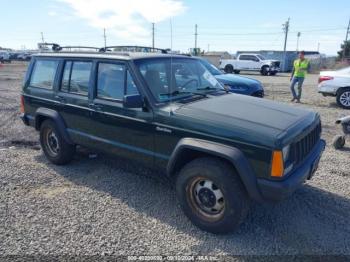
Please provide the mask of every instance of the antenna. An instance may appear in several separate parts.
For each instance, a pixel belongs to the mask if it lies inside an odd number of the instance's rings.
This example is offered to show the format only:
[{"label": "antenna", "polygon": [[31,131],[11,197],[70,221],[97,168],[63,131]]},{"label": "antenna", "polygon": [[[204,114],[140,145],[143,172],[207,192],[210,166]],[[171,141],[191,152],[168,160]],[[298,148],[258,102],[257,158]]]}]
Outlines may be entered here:
[{"label": "antenna", "polygon": [[43,32],[41,32],[41,35],[42,43],[45,43],[44,36]]}]

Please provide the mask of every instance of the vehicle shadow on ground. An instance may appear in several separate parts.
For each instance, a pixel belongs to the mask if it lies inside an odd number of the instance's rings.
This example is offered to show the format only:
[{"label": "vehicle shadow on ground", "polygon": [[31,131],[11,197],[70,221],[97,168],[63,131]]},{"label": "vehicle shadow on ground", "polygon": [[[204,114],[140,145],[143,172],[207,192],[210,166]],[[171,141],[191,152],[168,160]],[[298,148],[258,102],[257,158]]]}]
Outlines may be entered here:
[{"label": "vehicle shadow on ground", "polygon": [[350,199],[310,186],[306,186],[302,188],[289,198],[279,204],[273,205],[266,204],[262,205],[253,204],[252,209],[247,219],[235,233],[227,235],[215,235],[204,232],[192,225],[182,212],[176,199],[175,192],[170,182],[166,179],[152,176],[152,173],[136,167],[135,163],[122,159],[101,155],[94,159],[90,159],[84,154],[78,154],[75,160],[67,167],[51,165],[43,155],[38,155],[36,160],[45,164],[54,170],[61,176],[79,186],[83,186],[109,195],[114,198],[124,202],[131,208],[142,214],[156,219],[171,226],[180,232],[197,239],[200,244],[192,246],[191,251],[195,254],[209,254],[218,252],[236,255],[243,255],[260,253],[264,255],[279,254],[339,254],[345,251],[350,253],[350,225],[349,221],[350,215]]}]

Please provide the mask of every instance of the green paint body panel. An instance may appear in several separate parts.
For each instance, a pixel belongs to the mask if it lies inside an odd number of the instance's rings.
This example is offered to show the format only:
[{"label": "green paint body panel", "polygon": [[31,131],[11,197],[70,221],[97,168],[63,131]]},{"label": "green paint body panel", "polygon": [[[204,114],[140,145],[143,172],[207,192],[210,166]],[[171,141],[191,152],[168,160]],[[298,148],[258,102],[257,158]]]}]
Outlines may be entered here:
[{"label": "green paint body panel", "polygon": [[[59,57],[60,63],[52,90],[31,87],[29,83],[30,75],[36,59],[53,59],[45,56],[38,56],[33,58],[26,77],[23,92],[25,103],[25,113],[30,117],[34,118],[38,108],[45,108],[56,110],[63,118],[69,135],[74,143],[93,148],[132,159],[155,169],[166,170],[171,155],[179,141],[183,138],[196,138],[215,142],[239,149],[247,159],[253,170],[256,177],[270,179],[271,157],[273,150],[279,150],[308,133],[320,120],[318,114],[310,111],[267,100],[235,94],[210,95],[189,103],[179,103],[175,102],[163,105],[155,104],[145,84],[132,59],[118,60],[126,65],[131,73],[140,93],[148,102],[146,108],[131,109],[125,108],[122,101],[112,101],[95,98],[96,82],[94,72],[89,85],[89,95],[85,96],[61,92],[59,88],[63,70],[64,56]],[[94,63],[93,70],[96,70],[96,62],[108,59],[94,57],[90,60]]]}]

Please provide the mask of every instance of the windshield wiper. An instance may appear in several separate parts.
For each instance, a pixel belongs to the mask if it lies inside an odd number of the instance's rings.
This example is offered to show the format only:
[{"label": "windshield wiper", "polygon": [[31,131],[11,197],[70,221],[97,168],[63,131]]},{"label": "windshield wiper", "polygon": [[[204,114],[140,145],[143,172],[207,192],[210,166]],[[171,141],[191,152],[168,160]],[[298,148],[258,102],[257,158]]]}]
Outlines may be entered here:
[{"label": "windshield wiper", "polygon": [[207,86],[208,87],[198,88],[195,90],[218,90],[218,88]]},{"label": "windshield wiper", "polygon": [[190,94],[193,92],[183,91],[175,90],[175,91],[167,93],[162,93],[158,95],[163,96],[170,96],[168,97],[173,96],[184,94]]}]

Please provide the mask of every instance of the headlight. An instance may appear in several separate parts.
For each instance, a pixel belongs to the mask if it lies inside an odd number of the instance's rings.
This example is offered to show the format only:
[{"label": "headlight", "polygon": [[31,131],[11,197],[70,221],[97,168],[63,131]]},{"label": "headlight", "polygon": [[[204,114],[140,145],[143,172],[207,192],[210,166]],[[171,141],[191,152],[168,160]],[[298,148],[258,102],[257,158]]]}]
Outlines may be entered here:
[{"label": "headlight", "polygon": [[283,153],[283,159],[285,163],[286,163],[289,158],[290,152],[290,145],[288,145],[284,147],[282,151]]}]

